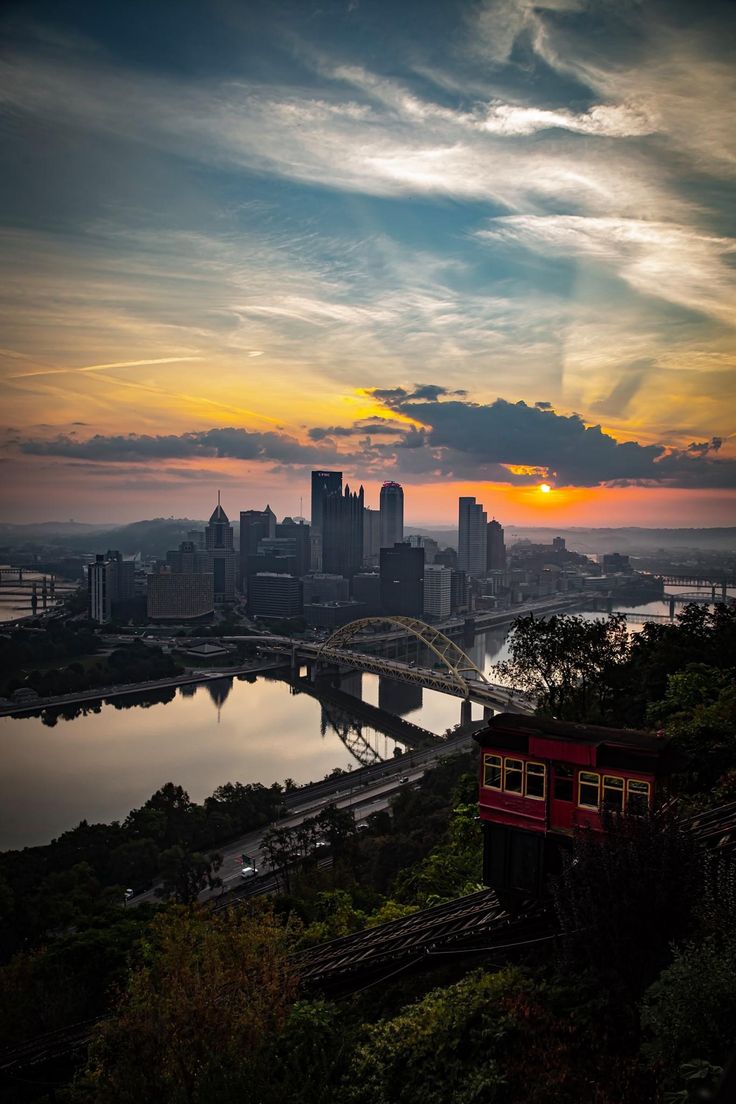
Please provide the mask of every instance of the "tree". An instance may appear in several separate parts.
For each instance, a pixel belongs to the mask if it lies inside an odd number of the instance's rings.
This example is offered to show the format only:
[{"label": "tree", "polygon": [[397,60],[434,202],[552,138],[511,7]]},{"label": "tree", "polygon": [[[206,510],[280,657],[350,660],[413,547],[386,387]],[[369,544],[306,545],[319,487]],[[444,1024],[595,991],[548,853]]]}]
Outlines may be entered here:
[{"label": "tree", "polygon": [[500,1059],[515,1028],[514,1016],[506,1010],[506,1000],[522,986],[522,978],[518,971],[507,969],[494,974],[474,974],[447,988],[433,990],[418,1002],[407,1006],[396,1016],[365,1027],[348,1071],[345,1099],[350,1104],[445,1104],[449,1099],[455,1104],[492,1103],[504,1099],[504,1077]]},{"label": "tree", "polygon": [[697,1060],[725,1065],[733,1046],[736,1017],[736,940],[719,941],[711,937],[700,943],[690,943],[675,952],[675,959],[645,994],[642,1011],[642,1025],[649,1036],[643,1049],[648,1062],[661,1071],[670,1084],[677,1084],[677,1072],[685,1062]]},{"label": "tree", "polygon": [[700,663],[693,663],[668,677],[666,692],[663,699],[650,705],[646,715],[650,723],[663,727],[679,749],[689,758],[689,788],[700,793],[709,793],[722,774],[736,766],[736,684],[733,670],[723,670]]},{"label": "tree", "polygon": [[627,658],[630,644],[624,615],[615,615],[607,619],[590,621],[578,616],[552,616],[548,618],[537,618],[532,614],[513,621],[510,642],[510,659],[497,665],[495,669],[501,678],[533,696],[541,711],[548,712],[559,718],[577,721],[603,719],[609,710],[616,687],[615,673]]},{"label": "tree", "polygon": [[176,908],[154,918],[116,1015],[103,1024],[93,1045],[88,1069],[76,1092],[76,1100],[99,1104],[131,1104],[144,1100],[159,1100],[171,1104],[205,1104],[258,1098],[258,1085],[267,1079],[266,1045],[284,1026],[296,992],[296,978],[287,958],[285,932],[268,911],[229,910],[215,917],[197,909]]},{"label": "tree", "polygon": [[218,854],[205,855],[201,853],[192,853],[185,851],[180,845],[176,845],[160,854],[159,865],[162,884],[157,892],[164,896],[173,896],[179,903],[188,904],[195,902],[202,891],[206,888],[212,889],[222,885],[222,880],[216,875],[222,864],[222,857]]},{"label": "tree", "polygon": [[267,863],[277,876],[282,875],[285,891],[290,892],[289,868],[297,861],[300,856],[299,843],[294,829],[286,828],[274,828],[266,832],[262,838],[261,845],[262,852]]},{"label": "tree", "polygon": [[687,936],[694,924],[696,902],[702,897],[703,871],[702,856],[693,837],[674,816],[661,815],[645,817],[610,817],[603,838],[591,832],[577,835],[572,853],[553,889],[560,929],[566,936],[563,946],[573,968],[587,967],[613,992],[636,997],[668,961],[670,944]]}]

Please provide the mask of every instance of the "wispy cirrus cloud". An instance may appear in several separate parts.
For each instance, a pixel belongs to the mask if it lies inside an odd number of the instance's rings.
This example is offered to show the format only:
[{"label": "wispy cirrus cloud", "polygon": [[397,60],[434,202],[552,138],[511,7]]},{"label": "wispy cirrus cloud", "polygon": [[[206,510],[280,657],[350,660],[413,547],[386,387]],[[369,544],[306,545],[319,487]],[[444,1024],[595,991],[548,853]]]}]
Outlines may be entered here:
[{"label": "wispy cirrus cloud", "polygon": [[490,243],[512,243],[551,257],[572,257],[606,266],[638,291],[714,317],[729,325],[736,325],[736,279],[733,266],[728,260],[736,251],[736,238],[710,236],[676,224],[648,220],[568,215],[523,215],[498,217],[477,233],[479,238]]}]

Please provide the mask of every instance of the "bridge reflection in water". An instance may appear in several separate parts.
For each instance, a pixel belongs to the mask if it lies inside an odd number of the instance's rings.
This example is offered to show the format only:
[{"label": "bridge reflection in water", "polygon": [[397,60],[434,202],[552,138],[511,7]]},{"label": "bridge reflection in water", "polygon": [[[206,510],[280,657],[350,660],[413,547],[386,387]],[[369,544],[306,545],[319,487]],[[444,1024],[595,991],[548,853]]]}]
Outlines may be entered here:
[{"label": "bridge reflection in water", "polygon": [[[289,656],[293,674],[306,664],[314,682],[323,668],[345,668],[372,673],[463,699],[461,722],[471,721],[471,703],[493,710],[502,710],[530,715],[534,712],[534,703],[527,695],[491,681],[467,653],[435,627],[413,618],[397,616],[360,619],[339,629],[320,645],[285,637],[275,636],[224,638],[257,645],[261,650]],[[375,643],[367,633],[387,624],[397,628],[417,640],[434,662],[431,668],[424,662],[403,661],[357,650],[362,646],[371,646]]]}]

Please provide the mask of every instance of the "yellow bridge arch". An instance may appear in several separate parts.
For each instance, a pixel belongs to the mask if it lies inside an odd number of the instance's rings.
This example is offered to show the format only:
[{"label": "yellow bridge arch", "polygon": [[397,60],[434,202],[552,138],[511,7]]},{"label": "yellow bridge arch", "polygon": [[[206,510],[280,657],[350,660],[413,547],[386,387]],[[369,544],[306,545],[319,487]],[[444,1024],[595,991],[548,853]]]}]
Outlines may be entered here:
[{"label": "yellow bridge arch", "polygon": [[467,692],[469,679],[492,685],[484,673],[459,646],[437,628],[429,625],[418,619],[397,615],[362,618],[339,628],[322,644],[318,651],[318,658],[338,658],[347,643],[365,629],[383,624],[389,624],[401,629],[413,636],[432,652],[446,669],[451,678],[463,692]]}]

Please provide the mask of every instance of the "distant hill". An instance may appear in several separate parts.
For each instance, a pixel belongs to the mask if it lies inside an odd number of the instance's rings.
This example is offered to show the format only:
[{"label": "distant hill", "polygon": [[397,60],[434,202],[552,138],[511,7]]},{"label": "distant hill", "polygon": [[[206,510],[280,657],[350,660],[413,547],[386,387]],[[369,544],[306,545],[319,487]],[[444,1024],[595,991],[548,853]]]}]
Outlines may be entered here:
[{"label": "distant hill", "polygon": [[139,554],[143,557],[163,557],[167,550],[178,547],[190,529],[204,529],[206,522],[202,520],[167,518],[157,518],[136,522],[122,526],[113,524],[93,525],[72,522],[62,523],[55,522],[23,525],[0,525],[0,544],[9,547],[36,545],[44,547],[51,545],[72,553],[95,553],[115,549],[128,556]]},{"label": "distant hill", "polygon": [[[643,555],[662,549],[666,551],[685,550],[736,552],[736,527],[652,529],[633,527],[608,528],[566,527],[528,527],[509,524],[504,527],[507,548],[520,540],[549,544],[556,535],[565,539],[570,550],[586,554],[598,554],[617,551],[624,554]],[[450,546],[457,548],[457,529],[449,529],[406,525],[405,532],[425,534],[438,541],[441,547]]]},{"label": "distant hill", "polygon": [[[163,557],[168,550],[177,548],[180,543],[187,538],[188,531],[195,529],[203,529],[206,524],[203,520],[164,518],[156,518],[135,522],[121,527],[108,529],[99,534],[105,547],[98,547],[93,550],[100,551],[115,549],[128,556],[139,554],[143,557]],[[90,537],[86,536],[72,539],[69,543],[81,550],[82,543],[85,550],[90,550]]]},{"label": "distant hill", "polygon": [[70,536],[90,534],[109,530],[117,527],[117,523],[101,523],[95,524],[83,523],[70,520],[65,522],[55,521],[36,523],[18,524],[0,523],[0,542],[13,543],[23,540],[42,539],[57,536]]}]

